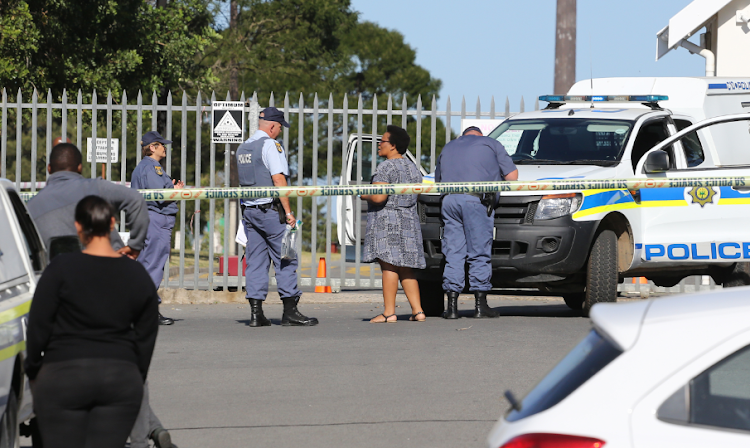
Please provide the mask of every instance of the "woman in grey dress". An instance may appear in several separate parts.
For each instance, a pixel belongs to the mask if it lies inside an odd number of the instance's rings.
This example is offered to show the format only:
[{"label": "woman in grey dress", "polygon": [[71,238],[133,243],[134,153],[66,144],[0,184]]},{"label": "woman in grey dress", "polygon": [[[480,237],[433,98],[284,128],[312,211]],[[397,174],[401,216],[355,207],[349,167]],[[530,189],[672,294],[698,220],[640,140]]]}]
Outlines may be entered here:
[{"label": "woman in grey dress", "polygon": [[[420,224],[416,209],[417,195],[398,195],[377,194],[361,196],[368,202],[367,222],[363,255],[364,262],[378,262],[381,266],[384,302],[384,312],[370,320],[371,323],[396,323],[395,302],[399,279],[412,309],[411,321],[425,321],[425,315],[421,307],[418,282],[412,268],[425,268],[425,263]],[[378,166],[372,180],[372,184],[388,184],[421,183],[422,177],[418,168],[413,162],[403,156],[410,142],[409,134],[400,127],[389,125],[378,146],[378,155],[387,159]]]}]

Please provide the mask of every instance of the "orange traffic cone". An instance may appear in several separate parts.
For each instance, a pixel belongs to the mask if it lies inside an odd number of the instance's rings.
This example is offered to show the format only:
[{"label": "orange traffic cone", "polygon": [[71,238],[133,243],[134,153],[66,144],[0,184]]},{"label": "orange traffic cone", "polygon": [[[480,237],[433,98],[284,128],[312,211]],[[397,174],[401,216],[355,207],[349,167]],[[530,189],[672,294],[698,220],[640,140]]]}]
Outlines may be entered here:
[{"label": "orange traffic cone", "polygon": [[646,278],[644,277],[633,277],[632,279],[632,283],[635,284],[648,284],[648,282]]},{"label": "orange traffic cone", "polygon": [[[326,262],[324,257],[321,257],[319,261],[317,273],[317,277],[318,279],[322,278],[325,279],[327,275],[326,270]],[[331,293],[332,291],[331,286],[315,285],[315,293]]]}]

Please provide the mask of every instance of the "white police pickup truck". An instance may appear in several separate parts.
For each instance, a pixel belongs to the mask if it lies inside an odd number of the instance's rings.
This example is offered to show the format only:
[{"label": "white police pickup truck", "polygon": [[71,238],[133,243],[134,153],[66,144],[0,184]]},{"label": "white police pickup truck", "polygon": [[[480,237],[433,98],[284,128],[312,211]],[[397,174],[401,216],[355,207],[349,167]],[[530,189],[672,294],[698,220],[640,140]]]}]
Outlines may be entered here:
[{"label": "white police pickup truck", "polygon": [[[571,308],[588,311],[594,303],[616,301],[618,283],[625,277],[644,276],[660,286],[672,286],[688,275],[709,275],[725,286],[750,284],[750,236],[744,229],[750,213],[750,187],[686,187],[628,190],[613,183],[603,182],[601,189],[502,193],[495,209],[495,233],[492,249],[493,285],[497,287],[529,287],[560,294]],[[699,177],[730,178],[750,175],[749,93],[750,80],[715,78],[612,78],[582,81],[573,86],[568,95],[539,97],[549,105],[543,110],[518,114],[505,121],[488,136],[502,142],[519,169],[519,181],[552,180]],[[423,305],[430,314],[439,314],[443,306],[440,283],[443,261],[441,247],[440,196],[422,194],[419,203],[427,268],[419,274]]]},{"label": "white police pickup truck", "polygon": [[33,410],[31,393],[27,378],[24,373],[23,364],[26,352],[26,328],[31,301],[39,276],[47,264],[46,250],[39,236],[36,228],[13,184],[5,179],[0,179],[0,408],[2,416],[0,420],[0,448],[19,447],[19,425],[32,417]]}]

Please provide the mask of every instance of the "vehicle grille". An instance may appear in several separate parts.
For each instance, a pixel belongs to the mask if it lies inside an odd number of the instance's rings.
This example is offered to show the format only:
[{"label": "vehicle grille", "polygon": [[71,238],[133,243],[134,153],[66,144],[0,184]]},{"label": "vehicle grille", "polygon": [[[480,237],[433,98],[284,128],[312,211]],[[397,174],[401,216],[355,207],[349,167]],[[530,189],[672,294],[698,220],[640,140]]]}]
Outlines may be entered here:
[{"label": "vehicle grille", "polygon": [[534,215],[536,211],[538,203],[538,197],[501,197],[495,209],[495,224],[532,224]]}]

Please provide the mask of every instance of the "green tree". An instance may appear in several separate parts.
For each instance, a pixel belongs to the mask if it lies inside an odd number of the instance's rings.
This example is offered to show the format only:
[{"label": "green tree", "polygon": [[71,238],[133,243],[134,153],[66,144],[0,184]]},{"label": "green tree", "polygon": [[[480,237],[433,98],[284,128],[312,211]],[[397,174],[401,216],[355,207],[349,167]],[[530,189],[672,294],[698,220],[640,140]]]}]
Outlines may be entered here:
[{"label": "green tree", "polygon": [[27,97],[35,86],[41,92],[51,89],[55,97],[59,97],[64,89],[73,90],[81,89],[87,96],[95,89],[101,92],[111,91],[118,101],[125,89],[133,96],[139,90],[145,92],[200,88],[210,88],[218,79],[212,74],[211,69],[200,64],[200,54],[220,37],[211,26],[213,18],[205,0],[172,0],[162,7],[155,7],[148,0],[17,0],[0,6],[3,27],[0,35],[0,85],[13,92],[20,87]]}]

